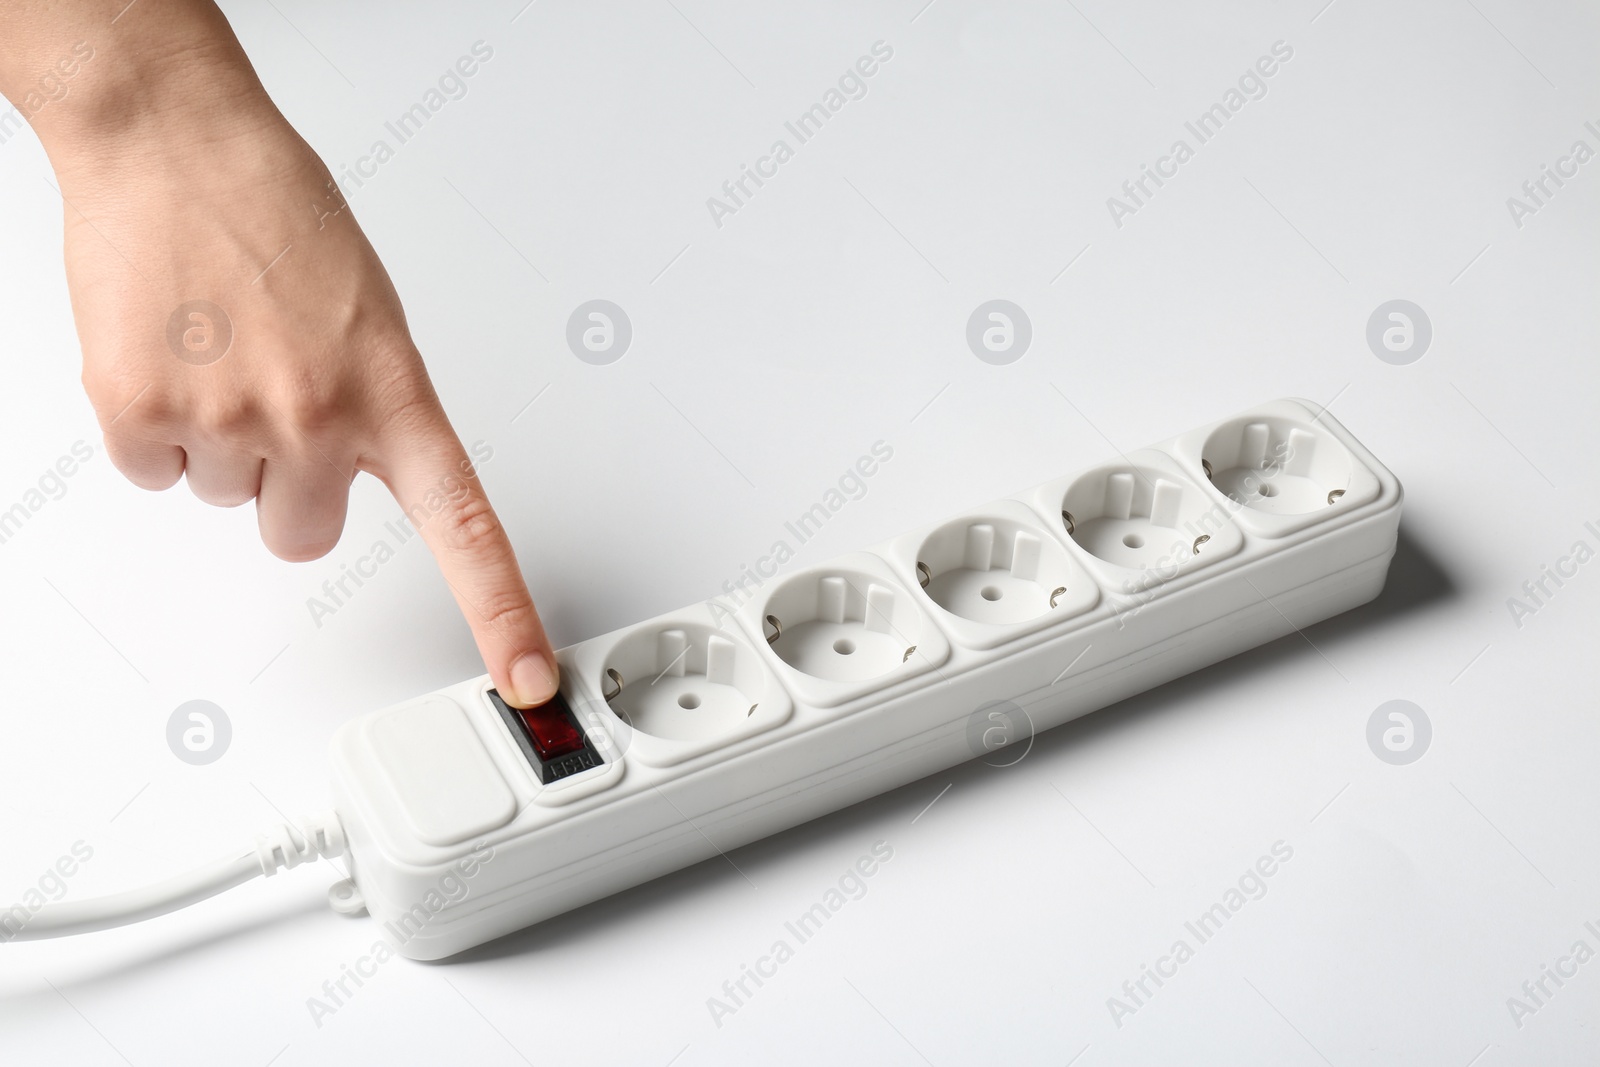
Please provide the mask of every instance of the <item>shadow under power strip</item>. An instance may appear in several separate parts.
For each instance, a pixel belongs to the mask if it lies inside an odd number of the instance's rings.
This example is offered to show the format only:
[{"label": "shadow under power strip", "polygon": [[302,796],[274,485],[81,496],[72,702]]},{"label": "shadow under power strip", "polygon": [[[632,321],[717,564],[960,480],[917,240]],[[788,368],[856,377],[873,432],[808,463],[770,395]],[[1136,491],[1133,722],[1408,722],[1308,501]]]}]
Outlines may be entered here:
[{"label": "shadow under power strip", "polygon": [[1007,700],[1043,730],[1369,601],[1381,591],[1396,543],[1402,492],[1398,481],[1330,415],[1305,401],[1281,400],[844,556],[768,582],[730,618],[697,604],[560,650],[562,682],[558,699],[529,712],[510,709],[482,677],[368,715],[343,726],[332,744],[335,803],[351,871],[329,894],[340,910],[366,910],[398,934],[402,953],[421,960],[444,957],[983,754],[984,706]]}]

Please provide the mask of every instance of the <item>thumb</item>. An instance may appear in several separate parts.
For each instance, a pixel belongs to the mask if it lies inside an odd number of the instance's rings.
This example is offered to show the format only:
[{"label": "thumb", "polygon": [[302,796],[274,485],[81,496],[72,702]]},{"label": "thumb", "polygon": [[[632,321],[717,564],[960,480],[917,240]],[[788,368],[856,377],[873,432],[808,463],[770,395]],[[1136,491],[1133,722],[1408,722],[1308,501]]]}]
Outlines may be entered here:
[{"label": "thumb", "polygon": [[408,420],[392,435],[372,467],[394,495],[412,526],[420,531],[464,615],[497,690],[513,706],[532,707],[553,698],[559,681],[556,660],[508,538],[459,440],[436,401],[432,413],[418,422]]}]

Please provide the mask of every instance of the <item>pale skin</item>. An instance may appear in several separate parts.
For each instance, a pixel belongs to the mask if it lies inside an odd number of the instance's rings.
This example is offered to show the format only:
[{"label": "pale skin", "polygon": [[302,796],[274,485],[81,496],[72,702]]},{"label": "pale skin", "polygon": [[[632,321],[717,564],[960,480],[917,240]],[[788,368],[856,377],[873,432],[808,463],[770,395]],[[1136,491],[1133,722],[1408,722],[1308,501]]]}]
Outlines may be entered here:
[{"label": "pale skin", "polygon": [[[363,470],[379,478],[418,525],[477,642],[493,683],[510,702],[525,707],[548,701],[558,684],[554,656],[510,543],[432,386],[389,277],[319,159],[272,104],[221,12],[208,0],[7,0],[0,4],[0,90],[35,129],[51,161],[64,202],[66,272],[83,359],[82,380],[113,464],[137,487],[162,491],[183,480],[200,500],[226,508],[255,501],[262,542],[281,559],[306,562],[326,555],[341,537],[350,483]],[[202,319],[176,352],[168,336],[174,310],[198,299],[222,308],[233,337],[226,354],[209,362]]]}]

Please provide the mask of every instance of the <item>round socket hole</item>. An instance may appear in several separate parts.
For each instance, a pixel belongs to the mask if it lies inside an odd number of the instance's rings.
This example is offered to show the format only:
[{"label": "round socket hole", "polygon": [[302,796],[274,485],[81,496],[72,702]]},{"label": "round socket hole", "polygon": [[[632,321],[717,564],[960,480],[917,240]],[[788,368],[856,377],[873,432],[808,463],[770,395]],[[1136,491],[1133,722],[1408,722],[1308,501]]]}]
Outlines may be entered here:
[{"label": "round socket hole", "polygon": [[1122,539],[1125,546],[1132,548],[1139,548],[1144,545],[1144,541],[1143,537],[1136,533],[1129,533]]},{"label": "round socket hole", "polygon": [[680,742],[713,742],[728,739],[751,730],[750,706],[756,703],[765,711],[776,686],[756,650],[707,624],[686,622],[678,624],[636,626],[615,644],[592,676],[608,706],[630,729],[619,741],[619,746],[632,734]]},{"label": "round socket hole", "polygon": [[[1051,619],[1050,599],[1077,592],[1086,584],[1074,570],[1070,555],[1044,530],[1005,511],[972,514],[946,523],[928,534],[916,552],[930,579],[922,587],[928,599],[957,618],[994,627],[1012,627]],[[968,631],[967,636],[985,648],[1016,635],[1017,630],[1002,630]]]},{"label": "round socket hole", "polygon": [[[930,625],[915,605],[914,594],[883,575],[851,567],[832,571],[818,570],[793,576],[779,583],[760,609],[781,621],[781,633],[769,644],[773,654],[800,673],[831,683],[852,683],[861,692],[861,683],[918,669],[904,658],[906,649],[931,640]],[[820,699],[846,699],[824,691],[815,695]]]},{"label": "round socket hole", "polygon": [[1212,485],[1232,500],[1258,512],[1281,515],[1303,514],[1323,509],[1329,493],[1349,486],[1356,466],[1349,450],[1327,430],[1315,423],[1276,415],[1263,414],[1240,417],[1222,425],[1209,435],[1202,449],[1202,464],[1210,469]]}]

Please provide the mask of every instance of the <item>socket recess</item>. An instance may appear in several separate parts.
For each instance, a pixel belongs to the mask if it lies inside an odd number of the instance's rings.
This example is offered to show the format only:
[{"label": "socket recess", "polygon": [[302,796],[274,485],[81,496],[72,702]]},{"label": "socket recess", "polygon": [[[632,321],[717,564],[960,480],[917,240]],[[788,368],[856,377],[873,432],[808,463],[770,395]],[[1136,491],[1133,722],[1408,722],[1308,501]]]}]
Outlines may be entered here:
[{"label": "socket recess", "polygon": [[1064,537],[1045,529],[1034,512],[1016,500],[1001,499],[961,517],[902,536],[892,543],[888,554],[899,576],[937,606],[939,622],[963,645],[986,650],[1091,610],[1100,600],[1099,587],[1066,548]]},{"label": "socket recess", "polygon": [[573,669],[591,700],[598,699],[617,720],[611,724],[619,749],[653,767],[671,766],[765,731],[790,719],[794,702],[756,650],[735,628],[718,628],[714,615],[702,604],[653,619],[612,635],[612,639],[585,643],[574,658]]},{"label": "socket recess", "polygon": [[1148,448],[1076,477],[1045,484],[1031,496],[1038,512],[1055,519],[1082,553],[1086,566],[1119,593],[1136,593],[1237,553],[1243,544],[1243,532],[1229,519],[1228,509],[1208,496],[1167,453]]},{"label": "socket recess", "polygon": [[1379,494],[1378,478],[1356,458],[1349,444],[1324,422],[1321,410],[1307,401],[1280,400],[1179,438],[1172,449],[1189,470],[1198,469],[1215,493],[1227,499],[1233,518],[1253,534],[1277,537],[1371,502]]},{"label": "socket recess", "polygon": [[738,620],[754,640],[759,640],[787,685],[802,702],[820,708],[830,708],[941,666],[950,655],[950,644],[881,557],[859,551],[783,579],[768,596],[752,600],[739,610]]}]

